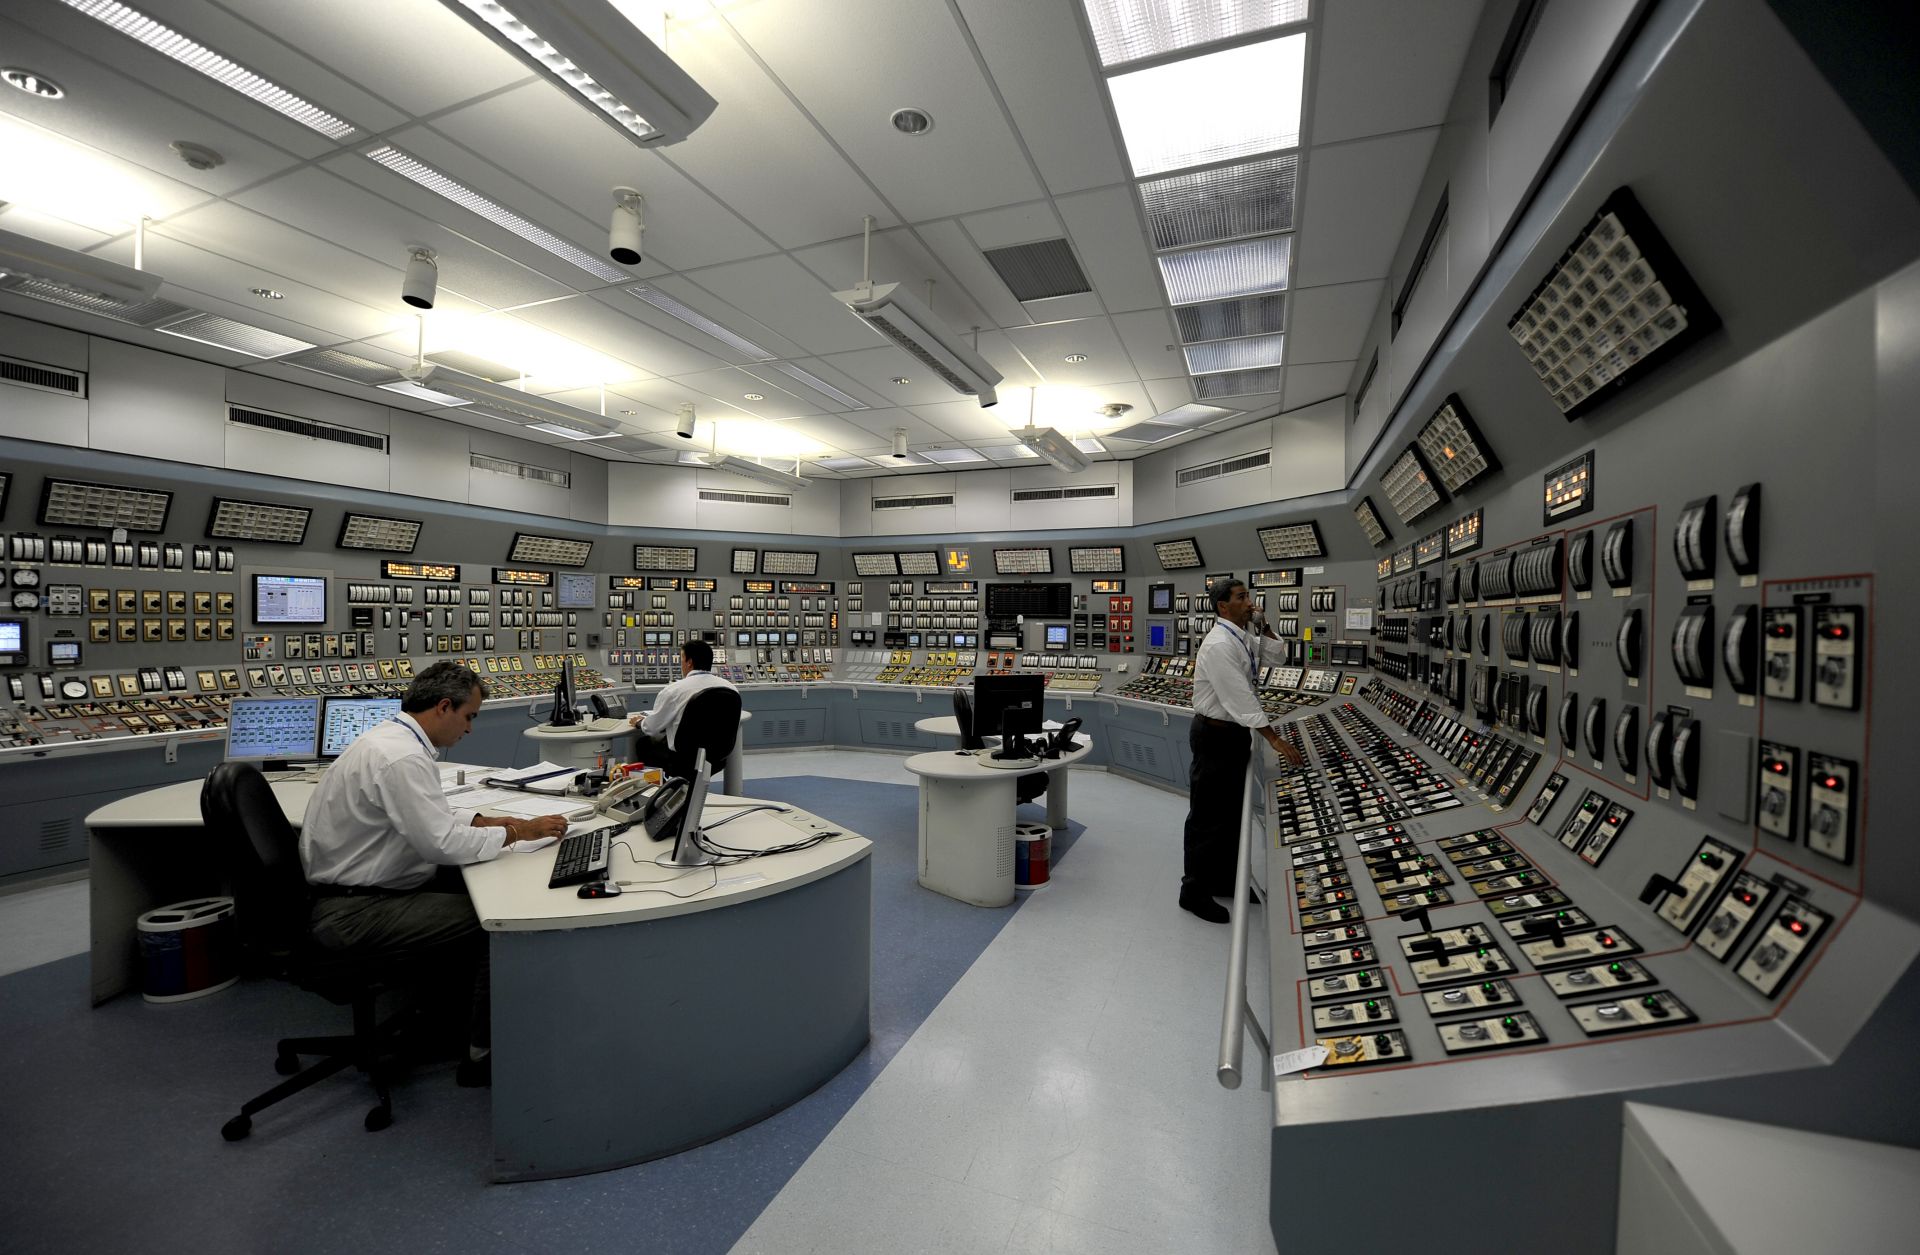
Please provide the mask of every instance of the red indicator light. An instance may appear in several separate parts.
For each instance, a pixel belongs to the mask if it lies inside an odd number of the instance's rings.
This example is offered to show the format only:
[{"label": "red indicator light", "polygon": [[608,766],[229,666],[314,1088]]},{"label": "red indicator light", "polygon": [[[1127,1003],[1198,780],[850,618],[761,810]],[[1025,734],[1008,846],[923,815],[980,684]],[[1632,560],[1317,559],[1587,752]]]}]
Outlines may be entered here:
[{"label": "red indicator light", "polygon": [[1829,775],[1822,780],[1823,786],[1831,790],[1839,787],[1840,782],[1837,777]]},{"label": "red indicator light", "polygon": [[1791,920],[1788,924],[1789,930],[1795,934],[1799,934],[1805,932],[1805,926],[1800,920]]},{"label": "red indicator light", "polygon": [[1777,760],[1771,760],[1768,765],[1770,770],[1778,774],[1783,774],[1787,771],[1787,767],[1784,762]]},{"label": "red indicator light", "polygon": [[1615,941],[1611,936],[1604,934],[1600,934],[1598,940],[1603,947],[1610,947],[1614,945]]}]

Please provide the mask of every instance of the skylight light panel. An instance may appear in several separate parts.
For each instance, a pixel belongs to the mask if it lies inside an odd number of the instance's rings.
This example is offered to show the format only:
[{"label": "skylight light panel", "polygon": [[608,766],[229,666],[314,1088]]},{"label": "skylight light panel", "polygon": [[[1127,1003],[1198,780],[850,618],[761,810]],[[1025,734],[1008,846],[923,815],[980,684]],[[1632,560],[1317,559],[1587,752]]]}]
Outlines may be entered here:
[{"label": "skylight light panel", "polygon": [[1294,229],[1298,153],[1287,153],[1237,164],[1140,182],[1139,188],[1154,249],[1176,249]]},{"label": "skylight light panel", "polygon": [[1082,0],[1103,68],[1205,45],[1308,19],[1310,0]]},{"label": "skylight light panel", "polygon": [[1305,57],[1305,34],[1294,34],[1112,76],[1107,82],[1135,176],[1147,176],[1298,146]]},{"label": "skylight light panel", "polygon": [[1221,407],[1210,406],[1194,403],[1189,403],[1149,418],[1144,421],[1161,425],[1185,427],[1199,426],[1232,415],[1235,411]]},{"label": "skylight light panel", "polygon": [[1280,365],[1282,361],[1285,335],[1268,335],[1185,346],[1183,350],[1191,374],[1200,374]]},{"label": "skylight light panel", "polygon": [[969,447],[948,449],[924,449],[917,452],[928,461],[944,464],[956,464],[986,461],[985,456]]},{"label": "skylight light panel", "polygon": [[1157,258],[1172,303],[1177,305],[1220,300],[1286,289],[1290,267],[1291,236],[1282,235],[1164,255]]},{"label": "skylight light panel", "polygon": [[441,392],[409,380],[402,380],[378,385],[381,389],[443,407],[451,408],[465,406],[471,404],[470,400]]}]

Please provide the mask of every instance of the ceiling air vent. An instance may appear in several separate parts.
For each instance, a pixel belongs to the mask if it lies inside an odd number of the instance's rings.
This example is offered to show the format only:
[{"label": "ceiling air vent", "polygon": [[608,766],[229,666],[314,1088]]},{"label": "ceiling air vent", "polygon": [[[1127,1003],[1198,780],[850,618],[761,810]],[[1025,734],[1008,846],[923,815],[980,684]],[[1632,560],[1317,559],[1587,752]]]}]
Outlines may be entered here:
[{"label": "ceiling air vent", "polygon": [[876,511],[882,510],[909,509],[953,505],[955,500],[953,494],[925,494],[904,496],[876,497],[872,499],[871,508]]},{"label": "ceiling air vent", "polygon": [[1271,450],[1255,453],[1181,469],[1176,474],[1176,486],[1185,486],[1199,482],[1268,467],[1271,462]]},{"label": "ceiling air vent", "polygon": [[1194,376],[1197,397],[1207,399],[1279,392],[1283,370],[1277,366]]},{"label": "ceiling air vent", "polygon": [[315,347],[313,343],[213,314],[195,311],[187,317],[159,325],[155,329],[163,333],[262,359],[276,358]]},{"label": "ceiling air vent", "polygon": [[565,488],[571,488],[571,476],[570,472],[531,465],[507,459],[470,452],[470,468]]},{"label": "ceiling air vent", "polygon": [[19,359],[0,357],[0,383],[71,397],[84,398],[87,394],[87,375],[82,372],[48,366]]},{"label": "ceiling air vent", "polygon": [[1102,441],[1121,440],[1150,444],[1174,437],[1191,434],[1193,429],[1184,427],[1150,422],[1142,422],[1123,429],[1101,434]]},{"label": "ceiling air vent", "polygon": [[724,503],[791,508],[791,495],[747,492],[711,489],[699,489],[698,500]]},{"label": "ceiling air vent", "polygon": [[1068,487],[1013,490],[1010,494],[1011,502],[1066,501],[1108,499],[1117,497],[1118,489],[1116,484]]},{"label": "ceiling air vent", "polygon": [[280,359],[281,364],[296,366],[350,382],[375,386],[397,380],[401,377],[398,371],[384,364],[335,349],[317,349]]},{"label": "ceiling air vent", "polygon": [[227,415],[229,424],[280,434],[333,442],[372,450],[383,454],[387,452],[387,437],[381,434],[324,422],[229,405]]},{"label": "ceiling air vent", "polygon": [[984,250],[984,255],[1017,299],[1023,302],[1089,292],[1091,288],[1066,239],[1056,239],[1002,248]]}]

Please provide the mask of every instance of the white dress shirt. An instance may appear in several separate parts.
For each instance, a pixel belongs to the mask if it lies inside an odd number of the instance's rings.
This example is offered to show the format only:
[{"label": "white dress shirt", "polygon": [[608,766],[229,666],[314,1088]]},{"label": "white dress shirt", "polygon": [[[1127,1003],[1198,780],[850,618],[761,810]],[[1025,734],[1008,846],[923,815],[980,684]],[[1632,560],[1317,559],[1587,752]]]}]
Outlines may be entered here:
[{"label": "white dress shirt", "polygon": [[674,737],[688,702],[699,692],[716,687],[736,688],[731,682],[709,671],[696,670],[669,685],[661,692],[652,709],[644,714],[640,727],[643,733],[658,738],[677,751]]},{"label": "white dress shirt", "polygon": [[1283,664],[1287,655],[1283,643],[1237,628],[1225,618],[1219,618],[1197,650],[1192,702],[1195,713],[1257,729],[1274,721],[1262,707],[1255,688],[1259,666]]},{"label": "white dress shirt", "polygon": [[363,732],[324,774],[309,803],[300,840],[300,852],[307,880],[316,884],[411,889],[429,881],[437,865],[462,865],[497,858],[504,846],[508,830],[498,826],[478,827],[454,814],[444,797],[437,765],[438,752],[418,722],[404,712]]}]

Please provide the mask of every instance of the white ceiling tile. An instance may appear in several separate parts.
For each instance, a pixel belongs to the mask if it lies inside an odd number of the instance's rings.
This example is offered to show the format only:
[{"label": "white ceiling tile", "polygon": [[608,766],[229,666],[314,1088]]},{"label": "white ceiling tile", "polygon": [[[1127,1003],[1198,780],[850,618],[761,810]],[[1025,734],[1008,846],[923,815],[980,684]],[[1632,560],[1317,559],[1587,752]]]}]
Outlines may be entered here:
[{"label": "white ceiling tile", "polygon": [[1378,310],[1385,283],[1377,280],[1356,283],[1293,289],[1288,312],[1286,359],[1289,366],[1316,362],[1354,360]]},{"label": "white ceiling tile", "polygon": [[[928,278],[935,281],[932,309],[945,323],[958,330],[996,324],[949,267],[926,248],[911,230],[900,228],[874,233],[871,243],[871,274],[876,283],[902,283],[924,300]],[[793,256],[830,291],[852,289],[862,274],[863,240],[856,235],[795,251]],[[997,278],[975,251],[974,259],[995,287],[1005,291]],[[937,224],[953,230],[952,222]]]},{"label": "white ceiling tile", "polygon": [[1142,310],[1112,316],[1112,321],[1139,377],[1155,379],[1184,373],[1187,369],[1184,356],[1178,348],[1176,333],[1170,317],[1165,310]]},{"label": "white ceiling tile", "polygon": [[1094,70],[1095,58],[1087,47],[1070,3],[1009,5],[1002,0],[958,0],[961,12],[1049,190],[1056,194],[1123,182],[1128,172],[1105,110],[1104,90]]},{"label": "white ceiling tile", "polygon": [[604,239],[605,222],[613,210],[612,186],[632,186],[644,196],[643,264],[630,269],[643,276],[669,269],[681,270],[770,252],[774,245],[726,206],[652,151],[640,149],[591,117],[542,81],[478,101],[434,120],[431,126],[512,171],[601,227],[599,236],[579,242],[593,249]]},{"label": "white ceiling tile", "polygon": [[1104,317],[1106,310],[1096,293],[1089,291],[1023,302],[1023,306],[1035,324]]},{"label": "white ceiling tile", "polygon": [[[1009,329],[1004,333],[1038,370],[1048,385],[1090,387],[1119,382],[1137,382],[1139,374],[1110,322],[1102,317]],[[1074,354],[1085,354],[1088,361],[1073,364],[1063,359]]]},{"label": "white ceiling tile", "polygon": [[1289,365],[1284,374],[1284,410],[1291,410],[1333,397],[1344,395],[1350,383],[1355,365],[1354,361]]},{"label": "white ceiling tile", "polygon": [[[609,290],[591,294],[589,298],[602,303],[637,322],[646,341],[646,357],[649,362],[658,361],[657,374],[675,375],[711,368],[718,364],[742,358],[740,351],[708,336],[695,328],[670,316],[623,290]],[[738,316],[736,311],[716,309],[720,316]],[[748,326],[741,334],[764,331],[756,326]],[[682,283],[684,289],[692,286]]]},{"label": "white ceiling tile", "polygon": [[880,342],[877,333],[832,296],[832,289],[790,256],[776,255],[701,269],[682,276],[803,348],[808,356],[858,349]]},{"label": "white ceiling tile", "polygon": [[840,416],[824,415],[813,415],[795,419],[786,424],[812,439],[846,452],[875,452],[887,447],[890,440]]},{"label": "white ceiling tile", "polygon": [[209,202],[212,194],[158,171],[157,164],[143,165],[75,141],[21,119],[0,112],[0,200],[16,202],[36,212],[112,236],[129,235],[139,216],[163,219]]},{"label": "white ceiling tile", "polygon": [[1118,187],[1061,197],[1057,203],[1086,273],[1109,313],[1163,307],[1165,303],[1157,271],[1137,217],[1131,187]]},{"label": "white ceiling tile", "polygon": [[628,362],[645,374],[674,375],[720,367],[721,360],[691,347],[616,307],[589,296],[576,297],[542,303],[515,310],[513,316],[607,356]]},{"label": "white ceiling tile", "polygon": [[915,230],[948,272],[955,276],[977,302],[985,315],[981,325],[1004,327],[1018,325],[1031,321],[1031,317],[1013,296],[997,273],[985,259],[977,245],[955,219],[918,225]]},{"label": "white ceiling tile", "polygon": [[1298,231],[1293,251],[1292,284],[1309,287],[1384,278],[1411,213],[1413,202],[1440,133],[1437,128],[1313,149],[1306,158]]},{"label": "white ceiling tile", "polygon": [[[789,359],[808,356],[804,349],[750,312],[735,306],[685,276],[669,275],[650,281],[650,285],[778,358]],[[723,356],[739,356],[739,351],[729,347]],[[705,336],[688,325],[690,336]],[[668,322],[679,321],[668,316]]]},{"label": "white ceiling tile", "polygon": [[[873,338],[875,347],[827,355],[820,360],[854,380],[868,391],[896,405],[911,405],[942,402],[959,399],[978,408],[977,401],[963,398],[922,364],[897,347],[883,341],[849,313],[847,317]],[[894,384],[894,378],[906,378],[907,384]],[[863,417],[854,421],[867,422]]]},{"label": "white ceiling tile", "polygon": [[984,410],[970,400],[962,399],[946,403],[916,405],[907,410],[895,411],[900,417],[897,423],[888,424],[908,427],[910,444],[917,446],[931,443],[970,442],[980,439],[1004,439],[1010,427],[1024,425],[1024,408],[1018,417],[1005,414],[1006,405]]},{"label": "white ceiling tile", "polygon": [[1317,82],[1312,113],[1312,143],[1320,144],[1435,125],[1443,121],[1483,7],[1481,0],[1450,0],[1442,5],[1426,0],[1372,0],[1365,4],[1322,5],[1318,33]]},{"label": "white ceiling tile", "polygon": [[461,294],[486,305],[498,307],[568,295],[572,289],[439,222],[458,215],[465,230],[477,224],[496,236],[505,234],[417,188],[419,208],[404,207],[370,191],[367,185],[378,182],[385,191],[397,194],[405,181],[355,155],[336,158],[338,169],[359,176],[366,184],[355,182],[318,167],[304,168],[234,196],[235,202],[372,258],[392,258],[396,266],[404,266],[410,246],[425,245],[439,253],[441,291]]},{"label": "white ceiling tile", "polygon": [[[289,284],[347,299],[387,314],[380,329],[412,311],[400,301],[404,253],[390,261],[376,260],[232,202],[217,202],[149,226],[149,249],[162,239],[176,240],[255,268],[263,278],[255,286],[269,286],[286,294],[285,310],[295,309],[305,294],[292,290]],[[372,333],[361,330],[350,339]],[[149,264],[165,273],[157,261]]]},{"label": "white ceiling tile", "polygon": [[[945,0],[836,0],[829,18],[813,5],[794,3],[744,5],[731,9],[728,16],[741,36],[899,212],[910,222],[1026,200],[1043,192]],[[909,105],[923,110],[935,120],[932,129],[919,137],[901,134],[888,121],[894,109]],[[819,55],[830,40],[833,55]]]},{"label": "white ceiling tile", "polygon": [[1009,206],[985,212],[966,215],[961,224],[979,249],[986,250],[1062,237],[1065,233],[1061,222],[1048,201],[1036,201],[1026,204]]},{"label": "white ceiling tile", "polygon": [[[1151,399],[1151,411],[1143,417],[1150,417],[1173,410],[1195,401],[1191,379],[1183,374],[1177,377],[1158,378],[1144,381]],[[1231,409],[1241,408],[1236,404],[1229,401],[1205,402]],[[1184,371],[1184,358],[1182,357],[1182,368]]]},{"label": "white ceiling tile", "polygon": [[[326,345],[380,334],[402,317],[305,283],[300,277],[227,256],[154,230],[146,241],[146,264],[174,287],[197,292],[233,307],[217,311],[250,323]],[[280,301],[253,296],[252,287],[264,287],[282,292]],[[305,330],[277,326],[281,322],[296,324]]]},{"label": "white ceiling tile", "polygon": [[[17,203],[10,202],[0,209],[0,228],[80,252],[90,251],[114,238],[111,233],[80,226],[60,218],[38,212]],[[106,255],[113,255],[110,249]]]},{"label": "white ceiling tile", "polygon": [[[776,420],[826,412],[824,405],[797,389],[789,390],[764,380],[744,368],[726,367],[712,371],[676,376],[676,383],[702,391],[728,410],[740,415]],[[757,402],[746,399],[748,392],[760,395],[763,399]]]}]

